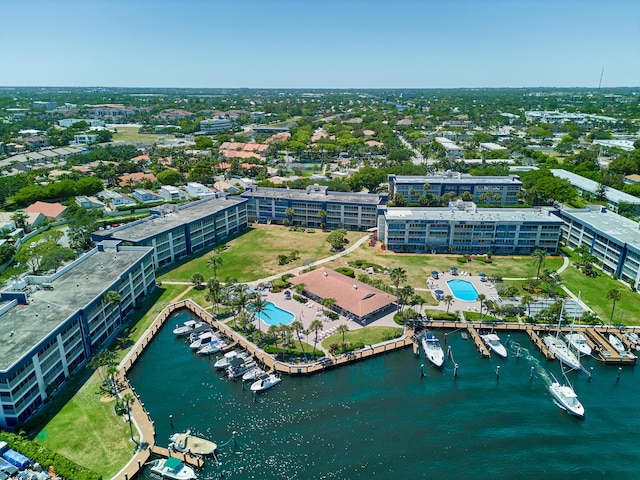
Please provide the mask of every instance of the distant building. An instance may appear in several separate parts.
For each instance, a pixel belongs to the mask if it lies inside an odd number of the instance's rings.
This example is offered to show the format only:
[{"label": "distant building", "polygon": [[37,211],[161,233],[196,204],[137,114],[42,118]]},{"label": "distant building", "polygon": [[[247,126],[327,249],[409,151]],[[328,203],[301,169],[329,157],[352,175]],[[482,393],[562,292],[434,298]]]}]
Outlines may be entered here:
[{"label": "distant building", "polygon": [[77,123],[81,122],[85,122],[91,127],[105,127],[105,121],[98,119],[89,119],[68,118],[64,119],[58,120],[58,125],[62,127],[68,128]]},{"label": "distant building", "polygon": [[247,200],[236,197],[209,197],[201,200],[178,206],[174,205],[166,205],[154,211],[154,215],[135,222],[129,223],[111,230],[102,230],[92,233],[93,241],[101,241],[105,239],[115,239],[135,245],[153,247],[153,261],[156,268],[169,264],[187,255],[216,244],[231,235],[244,230],[247,226]]},{"label": "distant building", "polygon": [[454,142],[444,137],[436,137],[435,140],[437,142],[443,147],[448,155],[452,156],[461,157],[463,152],[463,148],[459,146]]},{"label": "distant building", "polygon": [[76,145],[86,145],[98,142],[99,136],[95,134],[80,134],[78,135],[74,135],[74,140],[69,144]]},{"label": "distant building", "polygon": [[57,106],[57,102],[53,101],[33,101],[33,106],[35,109],[48,110],[46,111],[55,110]]},{"label": "distant building", "polygon": [[64,217],[67,207],[59,203],[50,203],[38,201],[23,209],[25,213],[39,213],[43,215],[48,219],[58,220]]},{"label": "distant building", "polygon": [[399,252],[438,253],[469,253],[482,254],[490,251],[497,255],[512,254],[528,254],[537,249],[550,253],[557,253],[559,244],[560,232],[563,222],[548,209],[477,208],[472,202],[451,202],[448,208],[441,207],[431,208],[403,208],[381,207],[378,228],[378,238],[385,243],[388,250]]},{"label": "distant building", "polygon": [[207,133],[216,133],[226,131],[230,129],[232,125],[230,120],[228,119],[218,117],[214,117],[214,118],[202,120],[200,123],[200,131]]},{"label": "distant building", "polygon": [[507,150],[507,148],[501,145],[491,142],[484,142],[479,144],[479,146],[480,150],[489,151],[498,151]]},{"label": "distant building", "polygon": [[160,196],[169,201],[179,201],[186,200],[188,197],[187,193],[180,189],[174,186],[168,185],[163,185],[158,192]]},{"label": "distant building", "polygon": [[446,172],[438,175],[416,176],[403,176],[392,174],[388,175],[389,187],[389,195],[391,199],[397,193],[402,194],[410,204],[417,204],[421,196],[427,194],[434,196],[442,196],[451,191],[457,198],[466,192],[472,195],[476,203],[502,205],[513,205],[518,203],[518,194],[522,188],[522,183],[517,175],[503,176],[473,176],[456,172]]},{"label": "distant building", "polygon": [[94,197],[82,196],[77,196],[75,199],[76,204],[85,209],[104,209],[105,205],[101,201]]},{"label": "distant building", "polygon": [[138,188],[140,189],[135,189],[132,195],[138,202],[143,203],[151,203],[165,200],[162,197],[149,190]]},{"label": "distant building", "polygon": [[[350,230],[365,230],[376,226],[376,209],[381,200],[380,195],[337,192],[330,192],[326,186],[312,185],[303,190],[253,187],[240,195],[249,200],[247,208],[249,220],[264,223],[282,223],[287,219],[294,225],[318,228],[322,226],[329,229],[344,228]],[[290,207],[294,213],[290,218],[285,214]],[[319,216],[321,211],[325,212],[324,218]]]},{"label": "distant building", "polygon": [[132,200],[126,196],[114,191],[108,190],[104,190],[95,195],[100,199],[108,206],[114,209],[120,206],[135,205],[136,202]]},{"label": "distant building", "polygon": [[640,184],[640,175],[636,174],[632,174],[624,177],[623,182],[626,184],[632,185],[636,184]]},{"label": "distant building", "polygon": [[215,195],[214,191],[198,182],[187,182],[185,189],[189,196],[196,198],[201,198]]}]

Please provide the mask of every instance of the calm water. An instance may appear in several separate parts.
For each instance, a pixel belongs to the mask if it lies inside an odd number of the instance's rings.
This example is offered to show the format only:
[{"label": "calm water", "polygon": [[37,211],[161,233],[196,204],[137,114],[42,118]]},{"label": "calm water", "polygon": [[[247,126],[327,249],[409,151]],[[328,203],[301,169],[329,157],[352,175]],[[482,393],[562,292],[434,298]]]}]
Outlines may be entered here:
[{"label": "calm water", "polygon": [[[526,348],[518,360],[513,354],[508,360],[481,359],[470,341],[462,340],[458,332],[446,336],[460,369],[455,380],[450,362],[442,372],[425,365],[425,377],[420,376],[423,360],[407,349],[307,378],[284,377],[278,386],[255,398],[241,382],[224,379],[211,360],[193,354],[171,331],[174,324],[189,319],[186,311],[174,320],[169,320],[129,376],[156,425],[158,442],[165,446],[171,432],[190,429],[218,443],[221,467],[209,462],[199,478],[276,479],[346,479],[395,478],[466,478],[481,475],[501,475],[505,478],[599,478],[605,475],[639,478],[640,458],[636,446],[640,425],[638,406],[640,387],[634,367],[624,367],[618,381],[618,367],[605,367],[590,359],[585,365],[593,368],[593,379],[572,372],[569,377],[586,410],[586,420],[579,421],[557,407],[548,393],[549,371],[560,377],[559,366],[542,359],[524,334],[512,336],[511,351],[517,342]],[[444,345],[445,335],[441,330],[438,335]],[[237,430],[236,441],[227,444]],[[173,416],[174,429],[170,426],[169,415]],[[501,366],[497,379],[496,367]]]}]

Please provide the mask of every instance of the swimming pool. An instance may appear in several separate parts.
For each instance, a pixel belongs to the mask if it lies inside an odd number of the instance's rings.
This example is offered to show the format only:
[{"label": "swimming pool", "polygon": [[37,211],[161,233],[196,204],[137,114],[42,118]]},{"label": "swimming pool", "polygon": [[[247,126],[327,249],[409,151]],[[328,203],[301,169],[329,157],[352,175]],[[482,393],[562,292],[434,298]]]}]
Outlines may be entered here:
[{"label": "swimming pool", "polygon": [[292,313],[281,308],[270,302],[266,302],[266,308],[263,313],[256,315],[264,322],[268,325],[272,325],[276,326],[283,325],[288,325],[293,321],[295,317]]},{"label": "swimming pool", "polygon": [[478,293],[473,284],[465,280],[448,280],[447,284],[453,295],[457,298],[461,300],[468,301],[476,301],[478,297]]}]

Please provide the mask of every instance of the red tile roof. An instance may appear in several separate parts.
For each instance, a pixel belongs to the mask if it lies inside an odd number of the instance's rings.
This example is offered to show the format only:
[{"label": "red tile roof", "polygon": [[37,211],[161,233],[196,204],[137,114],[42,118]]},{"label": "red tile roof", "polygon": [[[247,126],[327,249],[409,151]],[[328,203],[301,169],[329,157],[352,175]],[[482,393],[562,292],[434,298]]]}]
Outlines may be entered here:
[{"label": "red tile roof", "polygon": [[29,213],[39,213],[43,214],[47,218],[59,218],[66,211],[67,207],[59,203],[49,203],[38,201],[24,208],[24,212]]},{"label": "red tile roof", "polygon": [[134,184],[139,183],[143,183],[147,180],[156,181],[156,177],[152,174],[150,174],[139,172],[134,173],[130,173],[124,174],[119,178],[119,186],[129,186],[130,184],[129,180],[131,180]]},{"label": "red tile roof", "polygon": [[398,300],[395,296],[364,283],[326,268],[322,267],[293,278],[289,280],[293,285],[304,283],[306,291],[320,298],[332,298],[336,300],[335,305],[359,318],[364,318],[388,306]]}]

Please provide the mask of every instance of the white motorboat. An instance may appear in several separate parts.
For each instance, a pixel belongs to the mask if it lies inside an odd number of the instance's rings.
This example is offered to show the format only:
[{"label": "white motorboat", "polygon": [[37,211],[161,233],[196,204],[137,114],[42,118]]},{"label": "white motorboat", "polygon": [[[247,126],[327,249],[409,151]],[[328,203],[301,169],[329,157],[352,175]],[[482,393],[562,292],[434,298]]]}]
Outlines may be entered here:
[{"label": "white motorboat", "polygon": [[640,351],[640,336],[634,332],[626,332],[623,334],[626,339],[631,345],[634,348],[638,351]]},{"label": "white motorboat", "polygon": [[195,340],[189,344],[189,348],[193,350],[198,350],[202,348],[208,344],[213,341],[219,340],[218,336],[212,332],[206,332]]},{"label": "white motorboat", "polygon": [[558,405],[569,413],[579,418],[584,418],[585,413],[583,405],[580,402],[575,392],[570,384],[560,384],[553,376],[553,381],[549,387],[549,391]]},{"label": "white motorboat", "polygon": [[581,333],[571,333],[565,335],[565,339],[570,347],[581,355],[587,356],[592,354],[592,350],[587,341],[586,337]]},{"label": "white motorboat", "polygon": [[507,352],[506,348],[502,345],[500,341],[500,337],[496,334],[491,333],[489,334],[481,335],[482,339],[489,348],[495,353],[503,358],[507,358]]},{"label": "white motorboat", "polygon": [[266,373],[264,370],[257,366],[256,366],[251,369],[245,373],[243,374],[242,379],[244,381],[249,381],[253,382],[258,379],[262,378],[262,376]]},{"label": "white motorboat", "polygon": [[266,377],[256,381],[250,387],[251,391],[256,392],[260,392],[268,389],[278,384],[281,380],[281,378],[274,374],[271,374]]},{"label": "white motorboat", "polygon": [[192,435],[190,429],[183,433],[176,433],[170,436],[171,446],[174,449],[181,452],[188,452],[197,455],[213,455],[217,448],[216,443],[206,439]]},{"label": "white motorboat", "polygon": [[221,369],[226,369],[230,364],[231,359],[237,357],[245,359],[249,354],[246,352],[240,352],[240,353],[234,350],[224,354],[224,356],[215,362],[214,367]]},{"label": "white motorboat", "polygon": [[217,353],[227,346],[227,343],[221,340],[213,340],[201,348],[197,350],[196,354],[204,355],[208,355]]},{"label": "white motorboat", "polygon": [[235,357],[237,358],[231,359],[230,363],[226,370],[227,377],[234,379],[239,377],[245,374],[251,369],[256,366],[255,361],[242,359]]},{"label": "white motorboat", "polygon": [[620,353],[624,353],[626,350],[626,348],[623,342],[615,335],[611,333],[608,336],[608,340],[611,345]]},{"label": "white motorboat", "polygon": [[421,342],[426,356],[430,362],[434,365],[439,368],[443,367],[445,358],[444,352],[436,335],[432,333],[428,333],[422,337]]},{"label": "white motorboat", "polygon": [[193,320],[185,321],[182,327],[177,325],[173,332],[176,336],[184,336],[204,331],[210,329],[210,325],[204,322],[197,322]]},{"label": "white motorboat", "polygon": [[213,331],[211,327],[209,327],[209,328],[200,332],[195,332],[190,334],[187,338],[186,343],[190,344],[194,342],[200,338],[204,337],[208,335],[212,335]]},{"label": "white motorboat", "polygon": [[191,480],[198,479],[193,469],[185,464],[177,458],[170,457],[167,459],[157,459],[151,463],[151,472],[161,476],[161,477],[176,480]]},{"label": "white motorboat", "polygon": [[552,354],[562,363],[571,369],[580,370],[581,366],[580,362],[577,356],[570,350],[565,342],[559,338],[548,333],[543,339],[544,343]]}]

